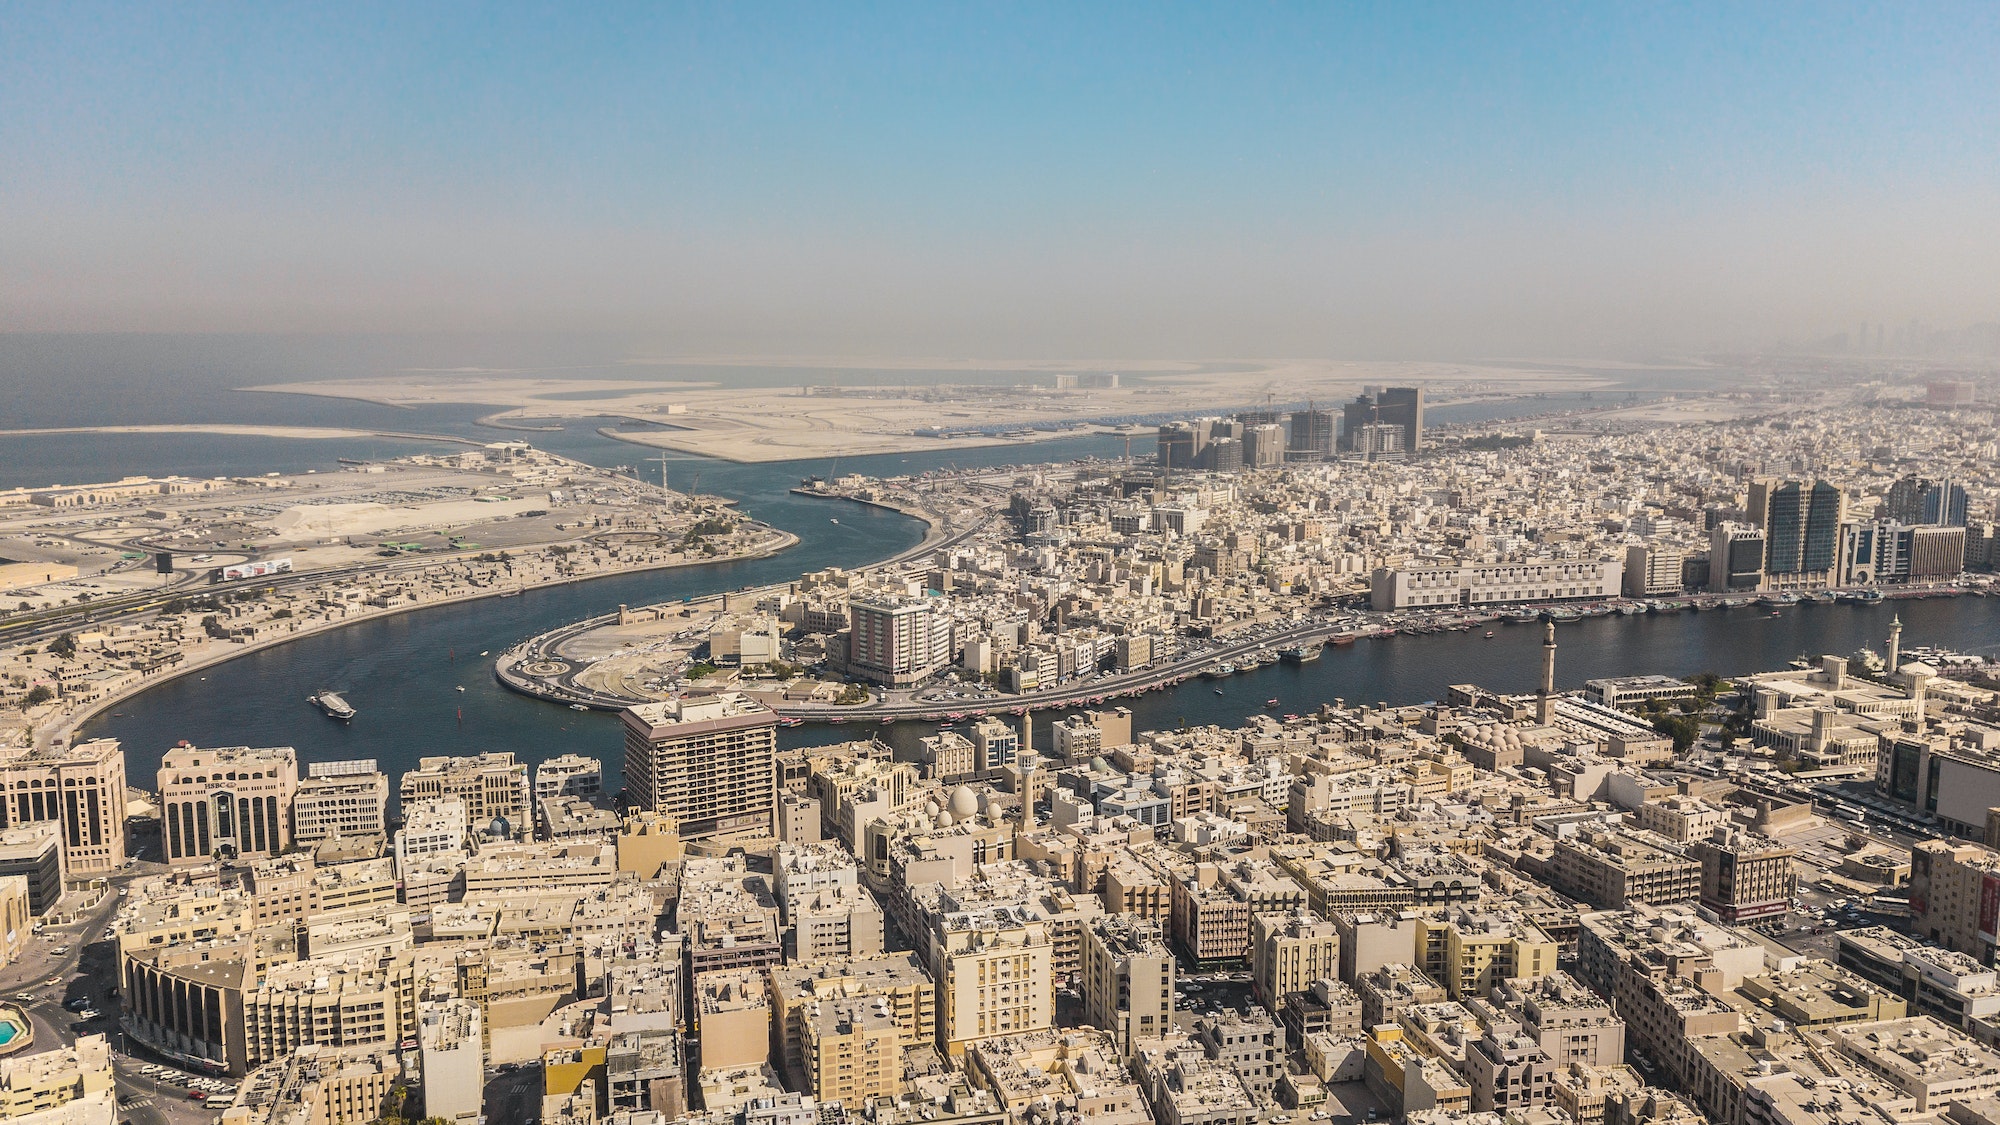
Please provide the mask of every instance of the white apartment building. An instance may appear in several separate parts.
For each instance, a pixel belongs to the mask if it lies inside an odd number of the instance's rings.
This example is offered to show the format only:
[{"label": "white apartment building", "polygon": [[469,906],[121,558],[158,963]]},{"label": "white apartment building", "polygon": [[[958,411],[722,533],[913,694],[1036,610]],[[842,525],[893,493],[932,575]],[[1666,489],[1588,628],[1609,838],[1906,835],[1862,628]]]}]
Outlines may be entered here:
[{"label": "white apartment building", "polygon": [[442,856],[463,858],[466,854],[466,812],[462,802],[453,797],[420,802],[404,807],[404,825],[395,836],[395,854],[398,877],[406,877],[415,863],[427,857]]},{"label": "white apartment building", "polygon": [[593,801],[602,795],[602,763],[597,759],[575,754],[564,754],[540,763],[534,769],[534,795],[536,803],[555,797],[573,796]]},{"label": "white apartment building", "polygon": [[641,809],[674,815],[683,839],[744,832],[769,832],[774,828],[777,798],[775,772],[777,714],[736,692],[698,700],[677,699],[639,705],[625,710],[625,783]]},{"label": "white apartment building", "polygon": [[300,783],[293,799],[294,842],[308,844],[334,837],[385,835],[389,784],[386,775],[378,770],[375,758],[308,764],[308,777]]},{"label": "white apartment building", "polygon": [[1376,611],[1497,605],[1505,603],[1600,599],[1619,596],[1625,567],[1619,560],[1551,561],[1416,568],[1376,568],[1371,577],[1371,604]]},{"label": "white apartment building", "polygon": [[889,686],[922,682],[949,666],[952,659],[952,623],[942,599],[890,593],[855,597],[849,603],[850,628],[848,663],[851,672]]}]

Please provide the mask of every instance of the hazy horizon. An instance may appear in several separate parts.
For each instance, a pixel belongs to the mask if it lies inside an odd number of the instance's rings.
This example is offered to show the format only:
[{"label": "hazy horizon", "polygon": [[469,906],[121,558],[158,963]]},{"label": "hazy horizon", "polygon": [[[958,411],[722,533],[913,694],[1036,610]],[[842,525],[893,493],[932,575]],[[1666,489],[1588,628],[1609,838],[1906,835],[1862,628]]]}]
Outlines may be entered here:
[{"label": "hazy horizon", "polygon": [[2000,13],[1991,7],[1778,5],[1657,10],[1573,7],[1195,8],[593,8],[539,16],[518,10],[354,8],[328,12],[65,5],[0,9],[10,60],[0,79],[0,332],[611,334],[645,338],[666,353],[981,357],[1672,357],[1813,343],[1874,325],[1887,352],[1910,321],[1948,330],[2000,321],[2000,102],[1991,95]]}]

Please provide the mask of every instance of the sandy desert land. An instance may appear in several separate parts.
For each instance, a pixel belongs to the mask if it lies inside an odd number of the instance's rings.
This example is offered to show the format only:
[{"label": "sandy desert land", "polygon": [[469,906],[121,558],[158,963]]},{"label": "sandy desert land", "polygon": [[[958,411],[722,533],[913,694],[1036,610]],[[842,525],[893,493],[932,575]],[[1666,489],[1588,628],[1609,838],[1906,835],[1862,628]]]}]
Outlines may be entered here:
[{"label": "sandy desert land", "polygon": [[[664,428],[606,431],[633,443],[740,462],[775,462],[822,456],[921,451],[1030,442],[1062,435],[1043,428],[1178,414],[1192,415],[1313,401],[1333,407],[1373,384],[1423,385],[1434,402],[1479,396],[1597,389],[1609,380],[1572,371],[1476,365],[1299,361],[1194,364],[1156,361],[1074,364],[842,359],[829,357],[800,360],[646,360],[653,367],[741,366],[796,371],[796,380],[782,386],[738,387],[679,379],[548,378],[498,372],[426,373],[404,377],[266,385],[248,390],[336,397],[399,405],[472,404],[502,407],[488,422],[529,426],[537,419],[613,416]],[[1075,387],[1065,376],[1089,376],[1117,371],[1118,387]],[[874,371],[876,382],[856,385],[855,371]],[[984,376],[981,382],[950,382],[952,373]]]}]

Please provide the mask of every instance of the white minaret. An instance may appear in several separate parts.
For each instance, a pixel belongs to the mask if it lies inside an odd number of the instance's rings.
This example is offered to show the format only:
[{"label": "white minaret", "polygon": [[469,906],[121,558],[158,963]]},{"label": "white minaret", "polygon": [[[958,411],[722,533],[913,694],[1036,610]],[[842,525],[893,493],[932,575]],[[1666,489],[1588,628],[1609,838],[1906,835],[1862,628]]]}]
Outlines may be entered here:
[{"label": "white minaret", "polygon": [[1552,710],[1552,697],[1554,693],[1554,678],[1556,643],[1553,617],[1545,618],[1545,631],[1543,645],[1542,674],[1538,701],[1537,722],[1546,726],[1551,720]]},{"label": "white minaret", "polygon": [[1893,617],[1888,638],[1885,671],[1886,675],[1894,675],[1899,669],[1899,659],[1900,639],[1902,628],[1899,615]]}]

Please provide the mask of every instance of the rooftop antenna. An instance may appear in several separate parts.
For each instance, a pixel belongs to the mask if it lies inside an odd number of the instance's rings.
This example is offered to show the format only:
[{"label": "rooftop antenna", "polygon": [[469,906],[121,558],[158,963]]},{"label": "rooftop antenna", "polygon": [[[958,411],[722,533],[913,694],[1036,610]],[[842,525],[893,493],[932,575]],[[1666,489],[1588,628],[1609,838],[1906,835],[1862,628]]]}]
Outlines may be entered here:
[{"label": "rooftop antenna", "polygon": [[670,491],[668,484],[667,451],[663,448],[659,458],[660,464],[660,470],[661,488],[665,491]]}]

